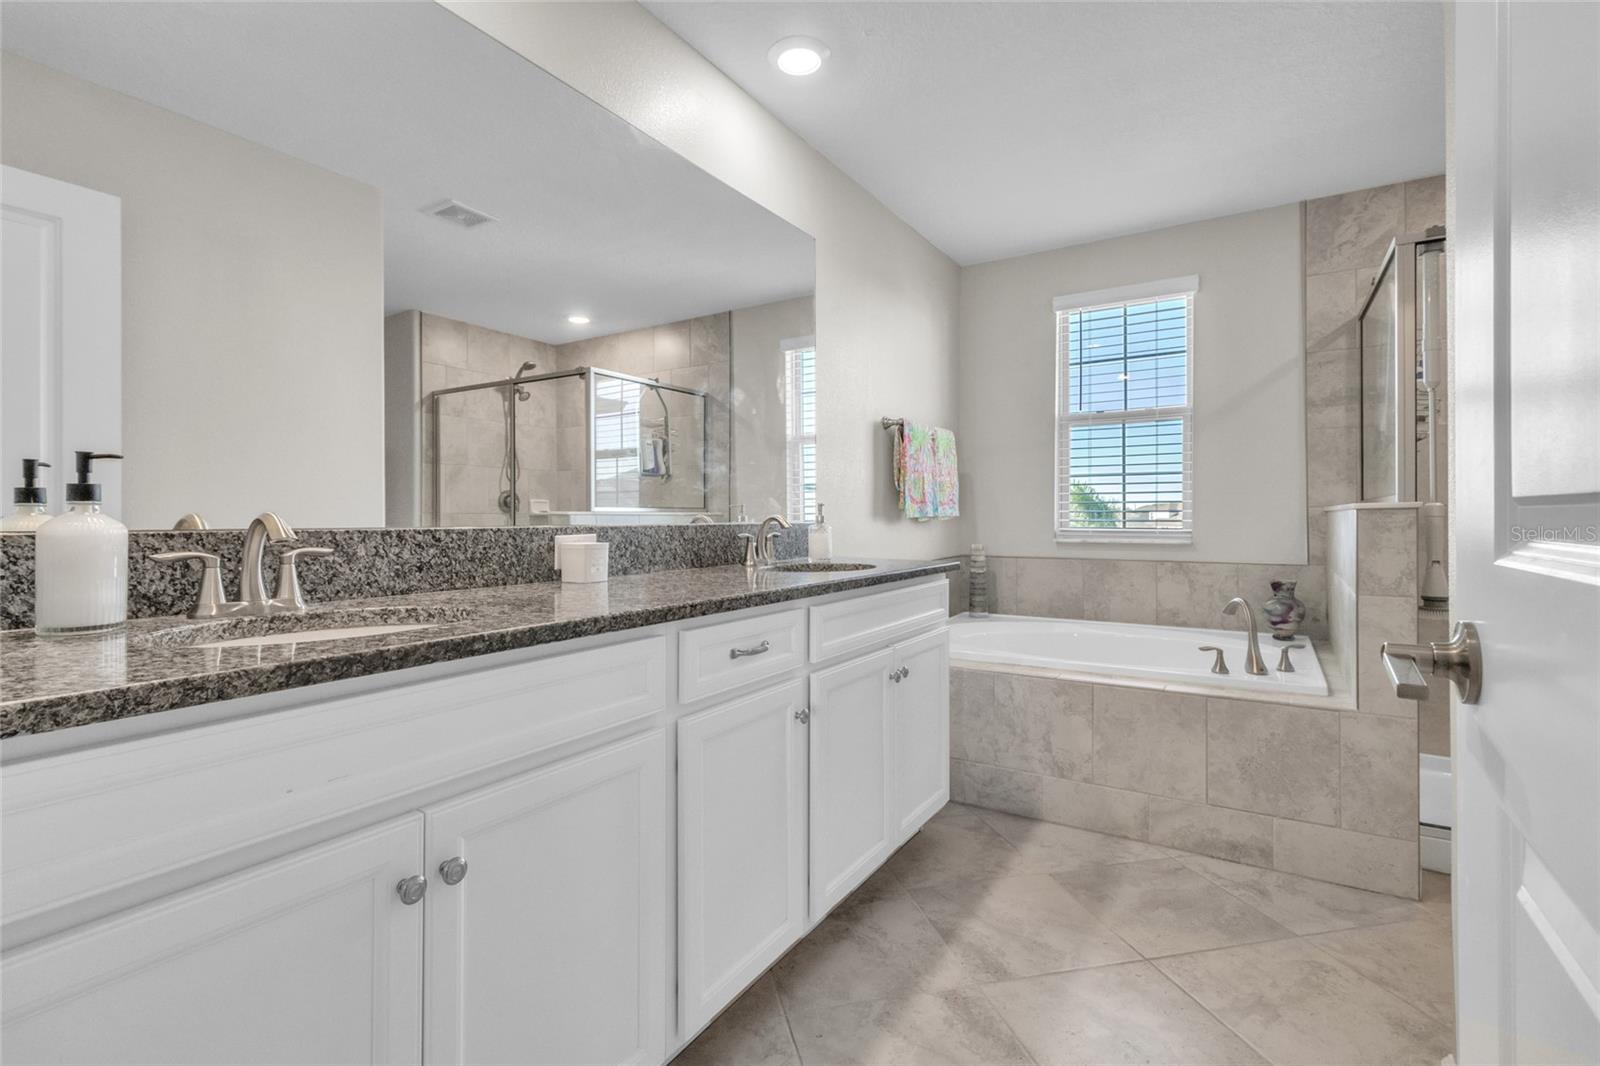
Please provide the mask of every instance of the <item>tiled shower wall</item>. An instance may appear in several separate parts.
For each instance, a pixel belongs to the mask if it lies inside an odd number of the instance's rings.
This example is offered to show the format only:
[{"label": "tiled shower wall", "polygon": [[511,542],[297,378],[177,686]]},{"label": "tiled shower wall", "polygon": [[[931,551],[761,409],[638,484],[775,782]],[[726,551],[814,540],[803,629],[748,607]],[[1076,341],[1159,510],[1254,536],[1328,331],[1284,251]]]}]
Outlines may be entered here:
[{"label": "tiled shower wall", "polygon": [[1302,631],[1319,639],[1328,636],[1327,505],[1359,501],[1360,370],[1357,325],[1359,310],[1391,238],[1444,223],[1444,178],[1440,176],[1317,199],[1304,204],[1303,263],[1304,272],[1305,416],[1307,439],[1307,566],[991,556],[991,610],[1003,613],[1211,627],[1226,626],[1219,609],[1232,595],[1242,595],[1258,606],[1271,595],[1270,580],[1294,580],[1308,614]]}]

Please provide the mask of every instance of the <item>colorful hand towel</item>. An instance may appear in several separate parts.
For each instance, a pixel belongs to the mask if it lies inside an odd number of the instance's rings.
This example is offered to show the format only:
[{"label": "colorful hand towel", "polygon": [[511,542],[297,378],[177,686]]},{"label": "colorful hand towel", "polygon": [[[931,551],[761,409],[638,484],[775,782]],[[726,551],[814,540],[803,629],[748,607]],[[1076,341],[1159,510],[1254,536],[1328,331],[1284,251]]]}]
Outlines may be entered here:
[{"label": "colorful hand towel", "polygon": [[908,422],[900,430],[895,457],[894,481],[903,515],[918,520],[953,518],[959,516],[959,500],[956,444],[953,432],[947,429]]}]

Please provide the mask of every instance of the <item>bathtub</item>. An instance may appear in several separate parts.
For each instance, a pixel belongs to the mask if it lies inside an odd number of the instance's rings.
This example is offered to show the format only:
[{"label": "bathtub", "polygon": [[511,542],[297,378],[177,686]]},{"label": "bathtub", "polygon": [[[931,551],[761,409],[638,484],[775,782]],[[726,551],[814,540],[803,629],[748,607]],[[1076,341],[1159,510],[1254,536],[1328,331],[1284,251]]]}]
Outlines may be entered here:
[{"label": "bathtub", "polygon": [[[1238,631],[994,615],[975,617],[964,614],[951,620],[951,654],[954,659],[1054,669],[1105,676],[1109,679],[1145,679],[1153,682],[1194,684],[1271,695],[1326,696],[1330,690],[1313,647],[1301,637],[1302,647],[1291,652],[1294,673],[1280,673],[1275,669],[1283,644],[1264,632],[1257,639],[1269,672],[1263,677],[1245,673],[1246,633]],[[1197,650],[1201,644],[1223,647],[1230,674],[1224,675],[1210,673],[1214,654]]]}]

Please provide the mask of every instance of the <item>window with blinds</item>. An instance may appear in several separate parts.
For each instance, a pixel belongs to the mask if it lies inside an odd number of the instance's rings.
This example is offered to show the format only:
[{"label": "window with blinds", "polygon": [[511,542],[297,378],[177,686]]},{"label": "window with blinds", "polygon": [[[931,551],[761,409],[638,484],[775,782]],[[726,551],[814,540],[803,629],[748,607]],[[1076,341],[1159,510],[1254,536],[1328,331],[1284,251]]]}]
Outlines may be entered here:
[{"label": "window with blinds", "polygon": [[1192,450],[1193,299],[1199,278],[1189,277],[1057,298],[1055,302],[1058,375],[1055,532],[1058,540],[1183,541],[1192,539],[1193,503]]},{"label": "window with blinds", "polygon": [[788,518],[793,522],[810,522],[815,521],[817,473],[815,344],[811,338],[783,341],[785,380],[787,501]]}]

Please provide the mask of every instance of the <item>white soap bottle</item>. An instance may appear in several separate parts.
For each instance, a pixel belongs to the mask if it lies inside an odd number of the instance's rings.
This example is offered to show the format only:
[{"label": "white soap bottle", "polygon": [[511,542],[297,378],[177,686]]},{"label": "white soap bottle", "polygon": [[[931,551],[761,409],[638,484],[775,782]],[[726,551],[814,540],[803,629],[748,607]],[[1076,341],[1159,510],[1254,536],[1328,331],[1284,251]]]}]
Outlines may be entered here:
[{"label": "white soap bottle", "polygon": [[51,464],[40,460],[24,458],[22,462],[23,470],[23,485],[14,489],[13,495],[15,507],[14,513],[0,520],[0,532],[34,532],[50,518],[46,508],[46,489],[36,484],[39,468],[48,468]]},{"label": "white soap bottle", "polygon": [[128,580],[128,528],[101,510],[101,486],[90,481],[92,461],[121,458],[120,454],[76,452],[77,481],[66,486],[67,511],[44,522],[36,532],[36,631],[42,635],[105,631],[125,624]]},{"label": "white soap bottle", "polygon": [[808,532],[808,557],[813,560],[830,560],[833,553],[831,527],[826,524],[823,514],[823,506],[819,503],[817,509],[817,519]]}]

